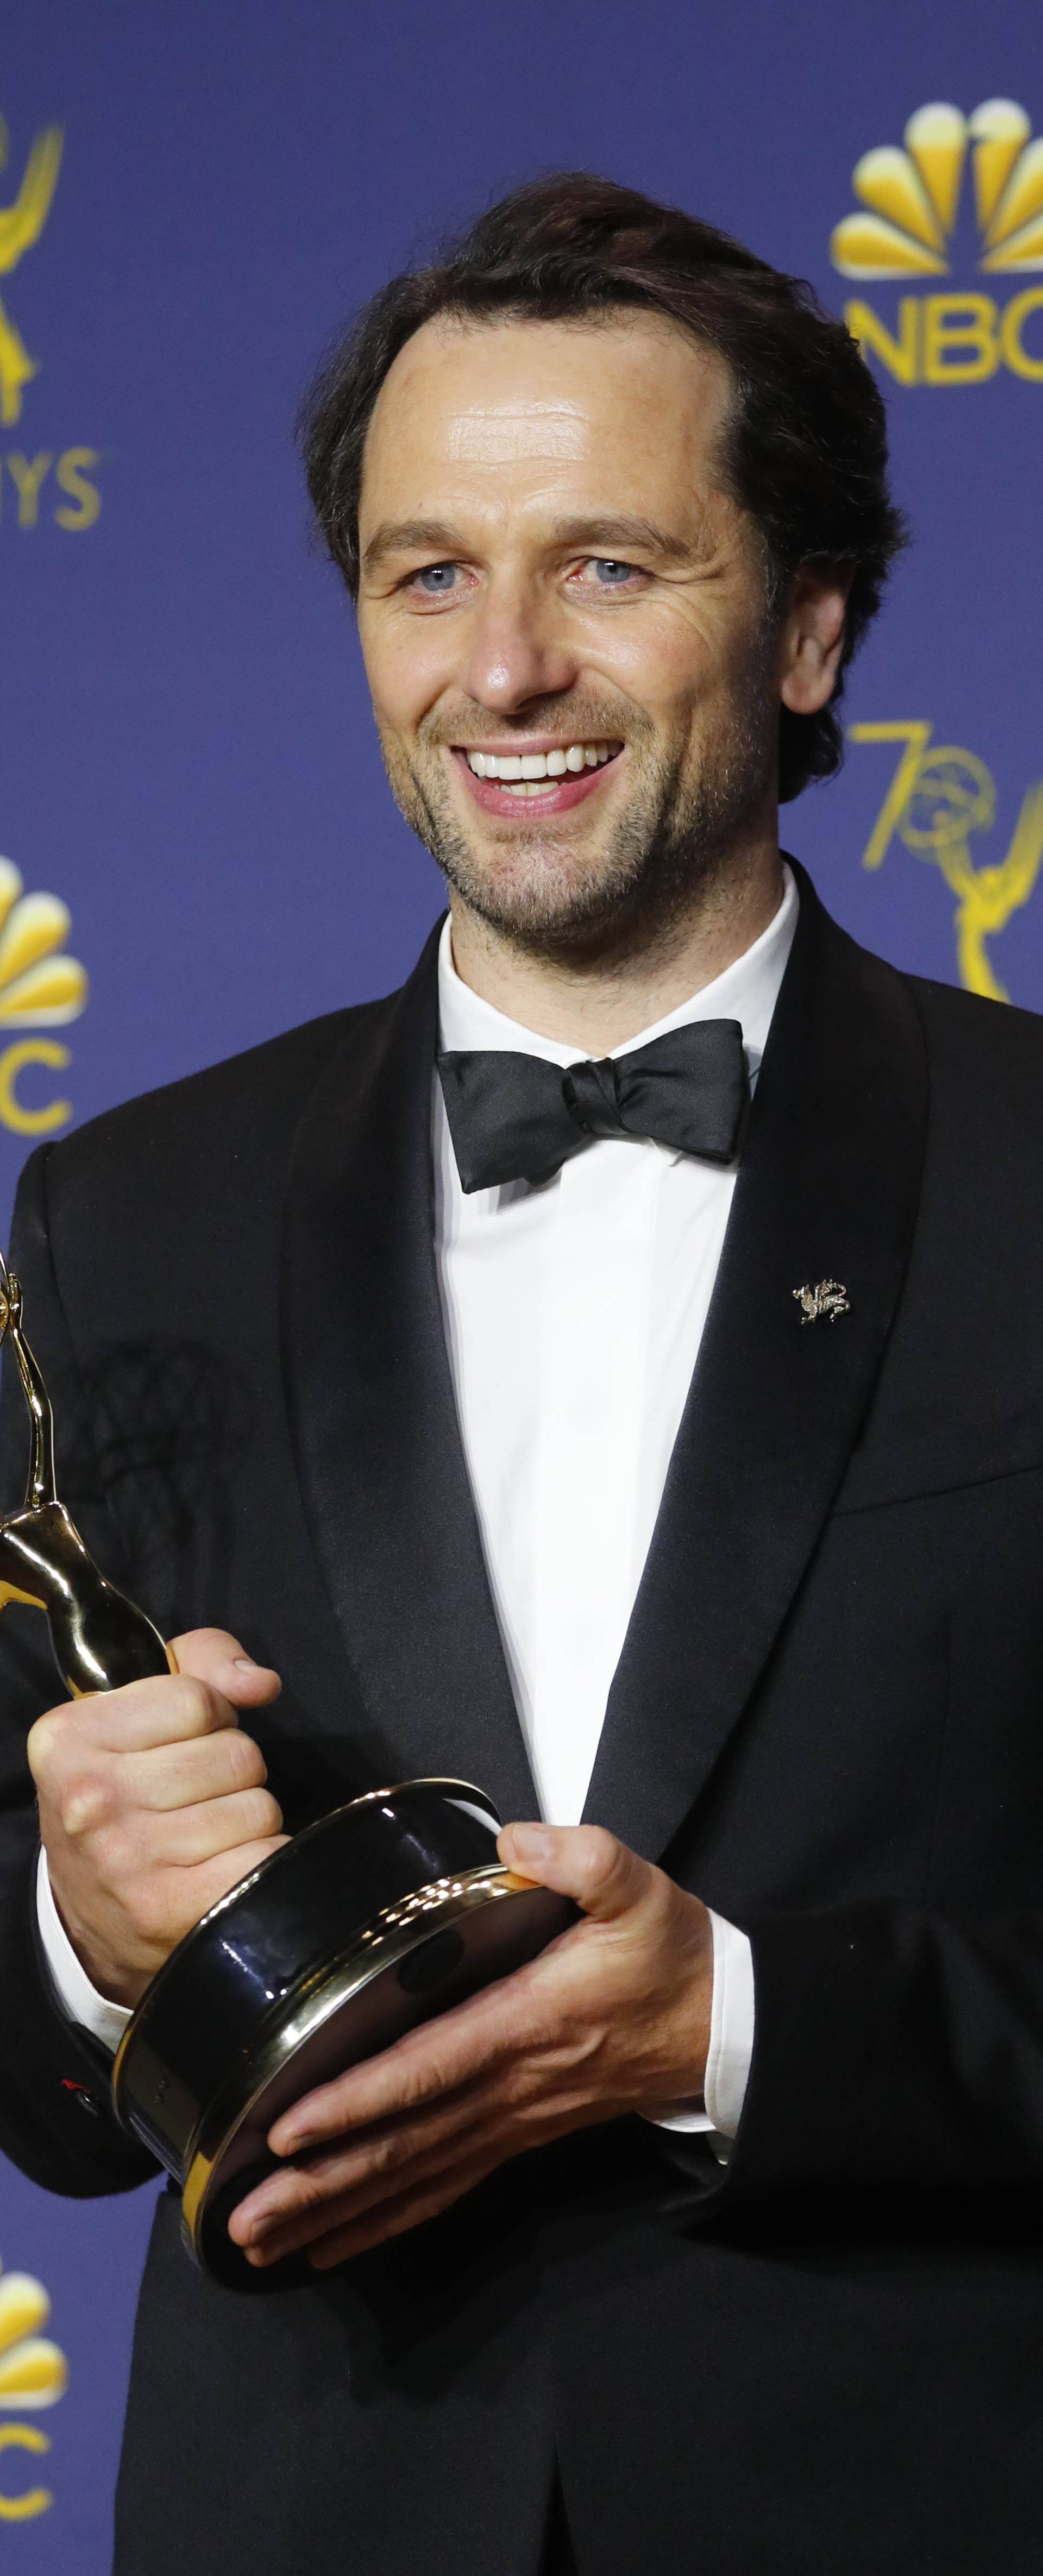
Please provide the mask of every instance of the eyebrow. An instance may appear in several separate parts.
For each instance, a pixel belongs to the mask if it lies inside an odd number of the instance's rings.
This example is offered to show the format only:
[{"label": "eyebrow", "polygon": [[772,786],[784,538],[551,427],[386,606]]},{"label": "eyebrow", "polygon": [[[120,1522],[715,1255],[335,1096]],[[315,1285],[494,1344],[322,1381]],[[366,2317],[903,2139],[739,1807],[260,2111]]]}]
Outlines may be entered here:
[{"label": "eyebrow", "polygon": [[461,534],[450,525],[436,520],[415,519],[396,522],[384,522],[378,528],[362,554],[362,570],[369,573],[388,556],[396,553],[433,550],[441,555],[454,556],[465,550]]},{"label": "eyebrow", "polygon": [[[642,516],[575,516],[553,523],[553,540],[557,546],[582,548],[614,555],[632,549],[655,554],[662,561],[680,562],[691,555],[691,545],[681,536]],[[362,572],[369,574],[390,555],[431,551],[448,558],[469,551],[459,529],[438,520],[415,519],[380,524],[362,557]]]},{"label": "eyebrow", "polygon": [[692,552],[689,543],[678,534],[645,517],[630,515],[575,516],[555,523],[555,541],[562,546],[574,546],[609,555],[633,549],[654,553],[664,560],[681,561]]}]

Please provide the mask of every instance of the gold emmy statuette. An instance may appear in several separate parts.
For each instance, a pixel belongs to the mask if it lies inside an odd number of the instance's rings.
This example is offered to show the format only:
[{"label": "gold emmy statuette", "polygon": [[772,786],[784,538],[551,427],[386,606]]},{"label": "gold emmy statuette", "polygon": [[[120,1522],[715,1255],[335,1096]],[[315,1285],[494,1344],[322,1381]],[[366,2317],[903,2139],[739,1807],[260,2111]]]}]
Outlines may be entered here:
[{"label": "gold emmy statuette", "polygon": [[100,1573],[56,1490],[52,1409],[43,1378],[22,1329],[22,1290],[0,1251],[0,1345],[6,1338],[13,1351],[31,1420],[30,1462],[24,1505],[19,1512],[0,1522],[0,1608],[17,1601],[44,1611],[57,1667],[71,1697],[78,1697],[172,1670],[175,1662],[152,1622]]},{"label": "gold emmy statuette", "polygon": [[[307,2091],[389,2045],[413,2026],[526,1962],[577,1918],[572,1903],[509,1872],[497,1857],[499,1814],[480,1788],[449,1777],[372,1788],[300,1832],[225,1895],[184,1937],[151,1981],[124,2033],[112,2069],[115,2114],[181,2185],[184,2240],[197,2263],[228,2285],[264,2292],[311,2276],[298,2257],[258,2273],[231,2243],[226,2222],[234,2206],[273,2165],[266,2136],[276,2118]],[[23,1332],[21,1288],[0,1254],[0,1336],[13,1352],[32,1425],[26,1503],[0,1525],[0,1607],[19,1602],[44,1612],[61,1678],[73,1698],[169,1673],[175,1662],[154,1624],[100,1573],[56,1491],[52,1411],[46,1385]]]}]

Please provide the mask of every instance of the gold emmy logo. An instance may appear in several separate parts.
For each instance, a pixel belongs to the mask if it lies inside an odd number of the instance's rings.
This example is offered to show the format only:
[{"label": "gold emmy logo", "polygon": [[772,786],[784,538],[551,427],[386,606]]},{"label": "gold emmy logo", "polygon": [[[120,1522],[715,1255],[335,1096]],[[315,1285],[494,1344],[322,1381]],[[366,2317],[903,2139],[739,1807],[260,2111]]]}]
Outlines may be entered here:
[{"label": "gold emmy logo", "polygon": [[862,744],[901,743],[904,747],[862,858],[867,869],[878,869],[895,834],[913,854],[936,865],[953,897],[957,966],[966,990],[1005,1003],[1010,997],[994,972],[986,945],[1030,899],[1043,865],[1043,780],[1027,788],[1005,858],[976,867],[970,851],[970,836],[993,829],[997,795],[991,773],[976,754],[955,746],[932,746],[930,722],[859,723],[849,728],[849,739]]},{"label": "gold emmy logo", "polygon": [[[64,2395],[68,2378],[67,2362],[59,2347],[40,2332],[50,2315],[50,2299],[42,2284],[29,2274],[9,2273],[0,2278],[0,2411],[26,2414],[50,2407]],[[0,2485],[0,2522],[20,2522],[35,2518],[47,2510],[54,2499],[45,2487],[33,2484],[11,2495]],[[0,2421],[0,2451],[24,2452],[37,2459],[50,2448],[47,2435],[35,2424]]]},{"label": "gold emmy logo", "polygon": [[[1032,139],[1029,116],[1017,102],[999,97],[980,104],[968,118],[952,104],[934,102],[918,109],[905,126],[904,148],[885,144],[863,154],[852,174],[853,191],[863,207],[836,225],[830,244],[832,262],[843,275],[864,282],[947,277],[968,159],[972,161],[980,272],[1024,274],[1043,270],[1043,138]],[[1043,355],[1025,343],[1026,324],[1043,310],[1043,287],[1029,287],[1001,308],[984,291],[902,296],[893,333],[871,304],[859,299],[845,306],[845,320],[864,350],[872,350],[899,383],[949,385],[982,381],[1003,364],[1026,381],[1043,383]]]},{"label": "gold emmy logo", "polygon": [[[68,908],[59,898],[46,893],[24,894],[22,875],[9,859],[0,857],[0,1031],[42,1030],[66,1025],[81,1015],[88,997],[88,981],[83,965],[63,951],[72,926]],[[58,1131],[73,1116],[71,1102],[58,1098],[33,1107],[21,1097],[17,1086],[27,1067],[63,1072],[72,1061],[68,1047],[54,1039],[23,1034],[13,1038],[0,1052],[0,1122],[16,1134],[33,1138]]]},{"label": "gold emmy logo", "polygon": [[[0,275],[14,270],[24,255],[39,239],[49,215],[60,168],[63,139],[61,129],[52,126],[34,138],[15,201],[0,208]],[[7,427],[17,422],[21,416],[23,388],[38,371],[38,362],[30,358],[19,333],[0,302],[0,423]],[[0,170],[6,166],[9,153],[8,129],[0,118]]]},{"label": "gold emmy logo", "polygon": [[[34,453],[12,448],[0,456],[0,519],[20,531],[38,528],[42,515],[60,529],[79,533],[93,526],[101,513],[101,495],[94,477],[101,460],[101,451],[86,444],[61,445],[56,441]],[[52,125],[34,137],[15,196],[0,208],[0,277],[16,269],[27,251],[38,242],[48,220],[58,180],[63,148],[62,129]],[[16,325],[0,299],[0,428],[11,428],[21,420],[25,387],[39,374],[39,360],[31,356]],[[9,160],[9,135],[4,120],[0,116],[0,172]]]}]

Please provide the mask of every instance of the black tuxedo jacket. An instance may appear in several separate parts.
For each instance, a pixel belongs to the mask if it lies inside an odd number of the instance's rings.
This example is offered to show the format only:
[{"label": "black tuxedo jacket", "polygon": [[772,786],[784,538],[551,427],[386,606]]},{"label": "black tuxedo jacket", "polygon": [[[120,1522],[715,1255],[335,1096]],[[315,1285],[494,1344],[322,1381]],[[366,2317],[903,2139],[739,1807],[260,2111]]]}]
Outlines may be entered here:
[{"label": "black tuxedo jacket", "polygon": [[[517,2161],[446,2218],[308,2288],[251,2297],[204,2282],[180,2248],[175,2199],[161,2196],[141,2301],[118,2515],[119,2576],[327,2576],[534,2576],[556,2457],[582,2576],[704,2568],[728,2576],[1037,2576],[1043,2485],[1043,1026],[903,975],[863,953],[830,922],[802,876],[800,924],[767,1047],[709,1323],[605,1724],[586,1810],[750,1932],[756,1965],[756,2043],[746,2109],[729,2168],[634,2119]],[[30,1161],[13,1246],[29,1328],[57,1397],[62,1487],[97,1554],[170,1632],[216,1620],[285,1676],[285,1696],[258,1728],[291,1822],[382,1781],[444,1769],[479,1780],[509,1817],[535,1807],[480,1547],[453,1403],[434,1268],[429,1134],[437,977],[434,940],[400,994],[319,1022],[102,1119]],[[9,1610],[0,1631],[6,1872],[0,1948],[0,2144],[42,2185],[79,2195],[133,2188],[150,2167],[111,2119],[94,2058],[53,2005],[35,1947],[26,1725],[56,1695],[40,1620]],[[0,1468],[4,1508],[20,1499],[26,1441],[19,1396],[8,1389]],[[840,1281],[850,1311],[805,1324],[795,1288]]]}]

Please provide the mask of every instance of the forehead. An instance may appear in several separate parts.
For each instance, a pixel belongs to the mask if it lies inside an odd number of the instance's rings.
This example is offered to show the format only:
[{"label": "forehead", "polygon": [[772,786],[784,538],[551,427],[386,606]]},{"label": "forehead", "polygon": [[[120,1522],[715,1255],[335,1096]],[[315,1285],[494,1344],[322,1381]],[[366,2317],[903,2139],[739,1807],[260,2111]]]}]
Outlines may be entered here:
[{"label": "forehead", "polygon": [[723,361],[666,321],[639,312],[593,324],[506,320],[484,325],[442,317],[420,329],[398,355],[381,389],[368,430],[360,504],[363,526],[390,512],[411,516],[456,507],[494,508],[541,497],[652,511],[696,501],[714,479],[714,457],[728,405],[729,379]]}]

